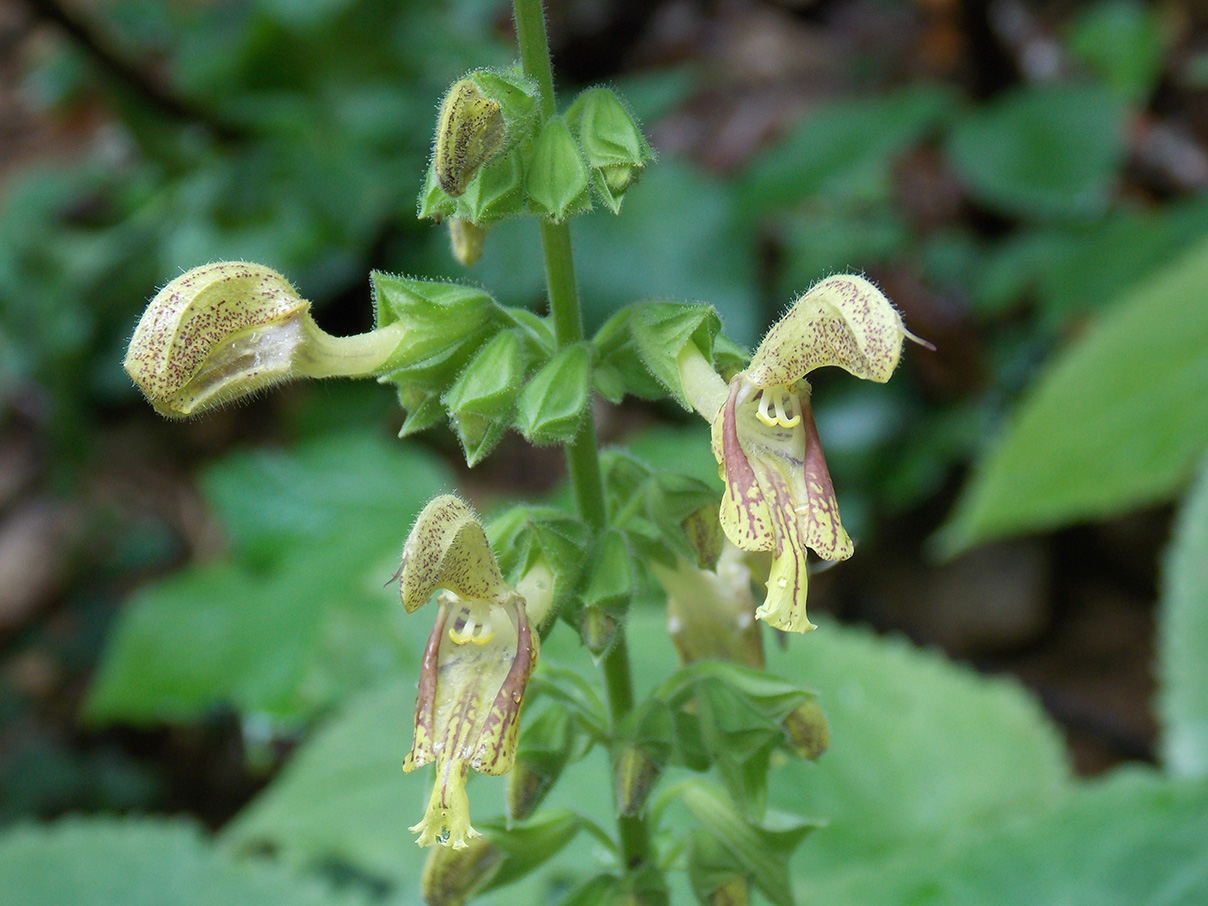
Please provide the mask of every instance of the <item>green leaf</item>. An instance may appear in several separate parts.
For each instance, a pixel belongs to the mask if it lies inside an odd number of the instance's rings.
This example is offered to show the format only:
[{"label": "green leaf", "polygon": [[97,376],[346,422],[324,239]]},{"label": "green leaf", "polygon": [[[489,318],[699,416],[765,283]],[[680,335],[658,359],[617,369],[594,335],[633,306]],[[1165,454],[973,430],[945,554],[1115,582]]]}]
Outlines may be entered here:
[{"label": "green leaf", "polygon": [[516,426],[530,442],[541,444],[568,443],[577,435],[587,410],[591,394],[591,351],[586,343],[578,343],[564,348],[534,374],[521,393],[517,403]]},{"label": "green leaf", "polygon": [[544,864],[572,841],[582,826],[582,818],[567,809],[546,810],[524,822],[511,822],[500,819],[481,823],[479,828],[503,854],[503,861],[499,869],[483,887],[483,891],[505,886],[531,873]]},{"label": "green leaf", "polygon": [[1163,725],[1162,746],[1163,762],[1174,775],[1200,778],[1208,776],[1208,462],[1206,460],[1178,518],[1164,567],[1159,620],[1159,674],[1161,679],[1158,700]]},{"label": "green leaf", "polygon": [[780,809],[827,820],[797,857],[805,877],[860,870],[868,861],[911,845],[926,849],[959,839],[973,830],[1048,809],[1067,792],[1069,771],[1062,739],[1036,702],[1010,681],[986,678],[898,639],[880,639],[862,631],[824,624],[819,630],[767,651],[770,671],[806,688],[816,689],[831,728],[831,748],[815,762],[791,761],[769,775],[768,800]]},{"label": "green leaf", "polygon": [[1121,102],[1101,86],[1064,84],[1018,88],[967,114],[951,132],[946,150],[959,177],[977,199],[1005,214],[1041,218],[1081,218],[1105,212],[1125,157],[1125,109]]},{"label": "green leaf", "polygon": [[1197,403],[1208,398],[1208,306],[1202,305],[1202,289],[1208,279],[1208,244],[1201,243],[1195,250],[1137,288],[1050,365],[1023,400],[1008,430],[981,462],[956,511],[941,533],[941,545],[951,554],[993,538],[1108,516],[1167,499],[1185,482],[1208,443],[1208,408]]},{"label": "green leaf", "polygon": [[794,906],[794,899],[789,878],[788,859],[808,834],[817,824],[780,813],[772,813],[762,822],[757,824],[744,818],[725,797],[709,785],[696,781],[684,783],[677,796],[709,834],[716,839],[751,878],[760,891],[778,906]]},{"label": "green leaf", "polygon": [[1125,100],[1133,104],[1143,104],[1149,97],[1161,76],[1166,39],[1164,23],[1156,11],[1135,0],[1104,0],[1083,11],[1073,24],[1067,36],[1067,43],[1072,56],[1097,75],[1105,78],[1109,86]]},{"label": "green leaf", "polygon": [[415,679],[407,677],[356,696],[291,758],[279,778],[223,831],[226,844],[249,851],[267,843],[285,863],[300,867],[322,859],[345,862],[366,873],[402,883],[418,880],[425,856],[405,828],[422,815],[429,779],[422,771],[409,778],[400,770],[415,703]]},{"label": "green leaf", "polygon": [[169,902],[174,906],[261,906],[272,903],[288,903],[292,906],[350,906],[369,902],[364,898],[332,890],[315,881],[263,862],[237,861],[213,846],[193,825],[167,820],[101,819],[71,819],[46,827],[20,827],[0,835],[0,885],[6,906],[160,906]]},{"label": "green leaf", "polygon": [[1175,781],[1135,769],[1116,772],[1105,779],[1087,784],[1052,812],[1006,826],[992,826],[947,848],[921,847],[876,864],[832,876],[808,870],[800,873],[803,904],[859,903],[863,906],[962,906],[973,903],[989,906],[1032,906],[1036,904],[1118,904],[1122,906],[1196,906],[1208,900],[1208,787],[1202,782]]},{"label": "green leaf", "polygon": [[741,211],[751,217],[767,210],[787,207],[810,196],[823,194],[842,199],[875,200],[889,196],[892,184],[891,167],[895,159],[943,122],[955,105],[951,91],[935,86],[917,84],[880,98],[848,98],[822,106],[808,115],[786,137],[755,160],[740,182]]},{"label": "green leaf", "polygon": [[399,546],[416,512],[447,480],[444,470],[423,452],[365,435],[351,434],[304,444],[291,453],[260,451],[235,454],[210,470],[203,483],[231,540],[228,559],[186,569],[139,592],[124,610],[111,637],[86,704],[87,717],[103,721],[190,720],[223,703],[295,722],[327,707],[348,691],[413,661],[404,640],[415,628],[405,621],[395,596],[381,588],[397,564]]}]

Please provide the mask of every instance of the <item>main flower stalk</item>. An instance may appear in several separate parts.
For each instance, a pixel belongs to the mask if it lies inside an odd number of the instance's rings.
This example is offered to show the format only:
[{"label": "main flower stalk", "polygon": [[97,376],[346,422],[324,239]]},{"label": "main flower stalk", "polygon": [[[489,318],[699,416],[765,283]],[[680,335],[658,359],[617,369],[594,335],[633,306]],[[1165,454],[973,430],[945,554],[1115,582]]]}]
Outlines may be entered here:
[{"label": "main flower stalk", "polygon": [[[559,349],[583,339],[582,320],[575,273],[569,222],[554,223],[543,220],[540,227],[550,308]],[[605,502],[594,420],[589,410],[583,426],[575,440],[567,448],[567,462],[577,511],[580,517],[595,529],[603,528],[606,517]],[[540,0],[512,0],[523,72],[539,86],[542,116],[547,119],[556,112],[552,72],[543,6]],[[633,685],[624,630],[622,626],[602,663],[611,722],[614,728],[634,707]],[[627,869],[634,870],[650,861],[648,830],[641,816],[621,816],[617,819],[622,862]]]}]

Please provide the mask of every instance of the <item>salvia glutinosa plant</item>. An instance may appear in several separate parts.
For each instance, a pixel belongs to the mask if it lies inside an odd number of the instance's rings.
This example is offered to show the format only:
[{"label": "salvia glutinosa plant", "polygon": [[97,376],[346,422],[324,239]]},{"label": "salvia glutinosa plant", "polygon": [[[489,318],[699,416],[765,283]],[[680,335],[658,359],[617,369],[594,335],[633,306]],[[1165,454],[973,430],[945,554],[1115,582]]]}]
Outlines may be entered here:
[{"label": "salvia glutinosa plant", "polygon": [[[166,285],[150,303],[131,340],[124,367],[157,411],[169,417],[189,416],[298,377],[371,377],[394,386],[406,413],[401,438],[448,419],[471,466],[486,458],[509,428],[535,444],[565,447],[575,511],[520,505],[485,526],[458,496],[438,496],[421,511],[403,545],[398,584],[407,613],[432,603],[436,617],[422,659],[411,749],[402,770],[436,765],[428,807],[411,831],[431,852],[421,884],[430,904],[462,903],[478,890],[536,867],[566,836],[556,823],[543,825],[539,805],[567,763],[599,744],[610,753],[617,825],[614,835],[592,826],[614,863],[582,891],[582,903],[665,903],[667,869],[685,867],[701,903],[746,903],[752,884],[776,903],[791,902],[786,873],[769,872],[759,862],[802,841],[808,824],[767,824],[765,774],[773,751],[814,759],[828,747],[828,725],[811,692],[764,674],[760,619],[781,632],[807,633],[807,549],[826,561],[851,557],[811,408],[810,371],[830,364],[877,383],[890,379],[908,334],[896,309],[862,276],[830,276],[799,297],[750,358],[725,336],[708,304],[635,303],[617,312],[592,338],[584,337],[571,249],[570,218],[599,204],[617,214],[655,155],[623,101],[609,88],[589,88],[558,112],[540,0],[515,0],[520,62],[504,70],[474,70],[452,85],[439,108],[432,161],[418,197],[418,216],[446,223],[456,259],[470,264],[484,252],[492,225],[506,217],[531,216],[538,219],[547,275],[548,315],[507,307],[469,284],[370,274],[377,329],[341,339],[321,331],[288,278],[248,261],[212,263],[191,270]],[[686,475],[655,471],[621,450],[599,451],[591,410],[595,392],[608,400],[670,398],[708,421],[724,494]],[[669,634],[683,666],[640,702],[635,701],[625,638],[626,607],[640,590],[666,594]],[[562,623],[578,634],[602,668],[602,696],[589,679],[552,671],[541,681],[551,705],[522,727],[522,710],[544,638]],[[684,803],[699,827],[663,852],[656,844],[657,782],[670,764],[694,771],[716,769],[723,786],[682,780],[659,793]],[[466,785],[470,771],[507,775],[508,821],[473,827]]]}]

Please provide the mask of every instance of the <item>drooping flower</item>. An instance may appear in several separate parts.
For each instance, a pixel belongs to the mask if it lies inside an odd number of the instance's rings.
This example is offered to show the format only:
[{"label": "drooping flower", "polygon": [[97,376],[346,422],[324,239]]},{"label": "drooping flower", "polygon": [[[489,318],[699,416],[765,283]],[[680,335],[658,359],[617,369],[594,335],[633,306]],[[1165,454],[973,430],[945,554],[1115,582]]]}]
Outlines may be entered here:
[{"label": "drooping flower", "polygon": [[485,774],[503,774],[511,769],[516,751],[519,713],[524,691],[538,657],[539,637],[532,628],[545,614],[530,613],[524,598],[504,581],[482,527],[468,506],[457,498],[446,494],[431,501],[420,514],[404,547],[399,579],[401,600],[409,613],[417,610],[439,589],[437,618],[423,655],[415,718],[414,743],[402,766],[406,772],[435,761],[436,781],[423,819],[411,829],[421,847],[438,843],[462,849],[478,834],[471,826],[465,785],[470,768]]},{"label": "drooping flower", "polygon": [[781,630],[803,632],[815,628],[806,615],[807,547],[826,560],[844,560],[853,553],[852,543],[840,521],[835,495],[810,405],[810,386],[804,377],[815,368],[834,364],[863,379],[886,382],[897,366],[904,338],[913,338],[888,299],[866,279],[850,275],[827,278],[808,291],[766,335],[746,370],[736,374],[725,389],[692,345],[679,357],[683,385],[698,410],[712,423],[713,450],[726,486],[719,515],[726,536],[744,551],[771,551],[772,561],[765,600],[755,615]]}]

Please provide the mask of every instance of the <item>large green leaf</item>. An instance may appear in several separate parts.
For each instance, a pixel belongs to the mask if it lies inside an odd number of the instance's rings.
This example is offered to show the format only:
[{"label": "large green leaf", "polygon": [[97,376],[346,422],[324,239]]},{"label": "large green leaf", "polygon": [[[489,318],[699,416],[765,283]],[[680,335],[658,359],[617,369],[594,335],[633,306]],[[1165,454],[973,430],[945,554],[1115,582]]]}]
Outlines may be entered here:
[{"label": "large green leaf", "polygon": [[955,171],[977,199],[1006,214],[1046,218],[1056,217],[1077,218],[1104,213],[1125,157],[1125,106],[1105,88],[1095,84],[1077,85],[1072,84],[1022,87],[968,113],[950,134],[947,150]]},{"label": "large green leaf", "polygon": [[862,906],[965,906],[1034,906],[1041,903],[1068,906],[1198,906],[1208,901],[1208,785],[1168,779],[1131,769],[1085,786],[1049,814],[991,829],[943,849],[919,848],[875,865],[829,877],[813,872],[798,875],[801,904],[853,903]]},{"label": "large green leaf", "polygon": [[307,444],[294,453],[262,451],[235,455],[210,471],[205,486],[232,543],[227,558],[187,569],[138,593],[125,609],[108,646],[85,708],[89,718],[105,721],[189,720],[221,704],[294,721],[330,706],[348,691],[415,661],[405,636],[418,631],[404,616],[394,594],[382,587],[397,567],[398,551],[417,510],[445,484],[445,472],[422,451],[365,435],[348,435]]},{"label": "large green leaf", "polygon": [[0,835],[0,886],[6,906],[243,906],[289,903],[293,906],[351,906],[368,902],[347,892],[338,894],[314,880],[294,875],[275,865],[249,861],[236,861],[210,844],[195,826],[162,820],[76,819],[45,827],[22,827]]},{"label": "large green leaf", "polygon": [[1208,243],[1204,243],[1131,293],[1051,365],[1026,396],[1005,435],[995,443],[980,466],[941,538],[949,552],[959,551],[992,538],[1112,515],[1169,498],[1188,477],[1208,443],[1208,310],[1204,293],[1208,282]]},{"label": "large green leaf", "polygon": [[769,654],[769,670],[815,690],[830,725],[831,748],[815,762],[791,762],[770,776],[768,800],[780,809],[827,821],[803,848],[801,862],[810,874],[842,872],[904,845],[929,845],[959,837],[976,828],[1045,809],[1066,792],[1068,769],[1062,741],[1035,701],[1008,680],[986,678],[900,640],[877,638],[866,632],[827,625]]},{"label": "large green leaf", "polygon": [[1206,461],[1178,520],[1164,570],[1159,627],[1159,667],[1161,678],[1159,702],[1163,723],[1162,753],[1166,767],[1179,776],[1208,777],[1208,465]]}]

